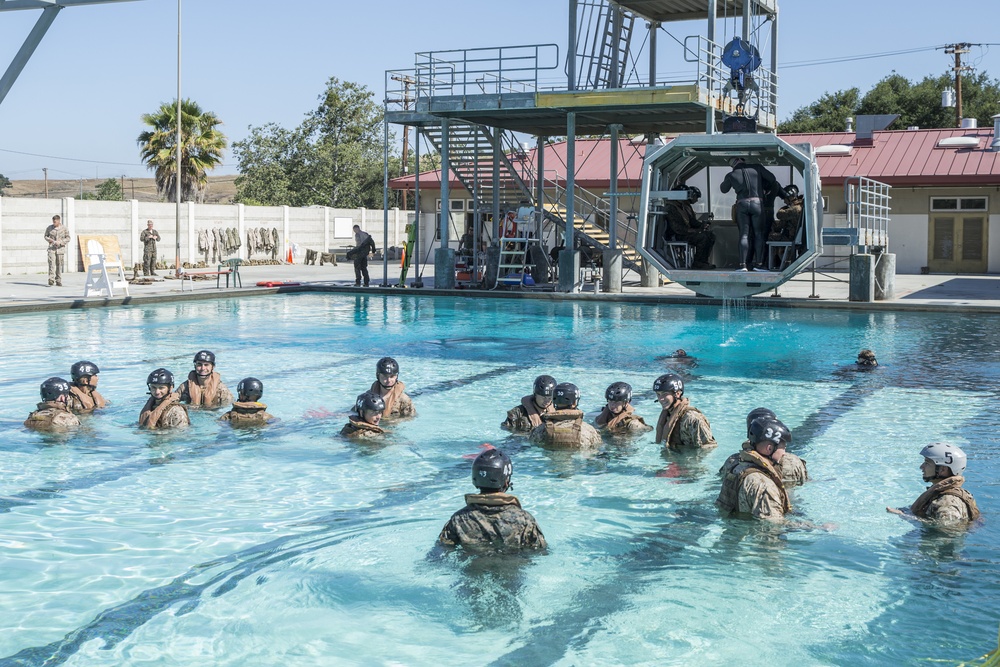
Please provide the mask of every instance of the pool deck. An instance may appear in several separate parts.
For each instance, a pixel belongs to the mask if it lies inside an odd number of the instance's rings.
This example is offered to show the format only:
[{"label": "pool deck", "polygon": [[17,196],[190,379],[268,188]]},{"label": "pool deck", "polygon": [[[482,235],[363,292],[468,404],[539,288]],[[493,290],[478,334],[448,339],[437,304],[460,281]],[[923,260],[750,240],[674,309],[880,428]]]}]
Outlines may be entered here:
[{"label": "pool deck", "polygon": [[[381,262],[369,264],[373,285],[367,289],[353,287],[353,267],[346,263],[322,266],[314,265],[245,266],[241,268],[242,288],[226,287],[217,290],[215,279],[188,282],[183,292],[177,280],[160,280],[150,285],[130,285],[130,298],[117,292],[114,299],[99,297],[83,298],[85,273],[65,273],[62,287],[48,287],[46,274],[10,275],[0,276],[0,313],[10,313],[127,305],[299,291],[380,294],[399,294],[405,291],[395,287],[382,287],[383,268]],[[1000,275],[896,275],[896,296],[894,300],[869,303],[849,302],[846,273],[817,275],[816,292],[819,298],[809,298],[814,291],[810,272],[805,272],[779,288],[780,297],[772,297],[770,292],[747,299],[751,306],[926,311],[1000,313]],[[450,290],[433,290],[432,266],[428,266],[422,277],[425,287],[405,289],[409,293],[450,296],[491,296],[505,298],[534,298],[550,300],[590,300],[647,303],[719,304],[719,300],[699,297],[680,285],[669,283],[657,288],[640,287],[632,274],[627,274],[622,294],[594,293],[592,284],[585,284],[581,292],[572,294],[513,289],[488,292],[464,289]],[[256,286],[257,281],[279,281],[300,285],[268,288]],[[399,266],[393,261],[389,266],[389,285],[398,284]]]}]

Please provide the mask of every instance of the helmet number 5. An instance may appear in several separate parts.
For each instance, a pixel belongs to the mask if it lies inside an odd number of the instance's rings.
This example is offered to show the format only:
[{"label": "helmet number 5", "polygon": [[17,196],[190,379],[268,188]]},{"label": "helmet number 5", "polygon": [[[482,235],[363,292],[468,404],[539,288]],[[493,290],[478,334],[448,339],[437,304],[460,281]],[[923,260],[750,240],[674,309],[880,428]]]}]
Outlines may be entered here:
[{"label": "helmet number 5", "polygon": [[944,451],[944,458],[945,462],[949,465],[953,463],[953,457],[952,452],[948,451]]}]

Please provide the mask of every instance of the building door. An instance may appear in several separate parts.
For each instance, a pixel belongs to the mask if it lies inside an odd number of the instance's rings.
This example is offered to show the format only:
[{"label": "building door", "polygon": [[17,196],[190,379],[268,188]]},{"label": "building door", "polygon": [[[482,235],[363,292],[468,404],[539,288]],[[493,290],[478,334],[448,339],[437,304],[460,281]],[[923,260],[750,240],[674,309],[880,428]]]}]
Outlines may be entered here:
[{"label": "building door", "polygon": [[985,214],[956,213],[948,215],[932,215],[930,222],[930,235],[929,270],[933,273],[985,273],[987,269],[987,226]]}]

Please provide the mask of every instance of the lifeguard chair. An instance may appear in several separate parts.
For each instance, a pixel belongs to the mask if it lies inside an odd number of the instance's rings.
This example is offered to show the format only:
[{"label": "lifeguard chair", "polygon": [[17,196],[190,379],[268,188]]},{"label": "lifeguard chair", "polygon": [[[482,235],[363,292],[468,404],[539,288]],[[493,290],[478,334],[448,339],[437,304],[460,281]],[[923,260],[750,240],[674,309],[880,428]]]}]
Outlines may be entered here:
[{"label": "lifeguard chair", "polygon": [[87,274],[84,297],[89,297],[93,293],[106,296],[110,299],[114,297],[114,288],[120,288],[124,290],[125,296],[129,296],[128,285],[120,252],[113,254],[107,252],[104,246],[99,240],[91,239],[86,242],[86,251],[83,255],[87,261]]}]

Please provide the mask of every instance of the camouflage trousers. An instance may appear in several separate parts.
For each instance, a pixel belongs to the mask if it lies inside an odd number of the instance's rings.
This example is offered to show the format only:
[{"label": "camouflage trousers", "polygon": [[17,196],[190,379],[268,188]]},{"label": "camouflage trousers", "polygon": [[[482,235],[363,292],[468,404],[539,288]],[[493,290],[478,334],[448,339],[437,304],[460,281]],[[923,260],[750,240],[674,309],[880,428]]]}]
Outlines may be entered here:
[{"label": "camouflage trousers", "polygon": [[156,263],[156,250],[155,247],[152,249],[145,249],[143,255],[143,275],[148,276],[155,275]]}]

